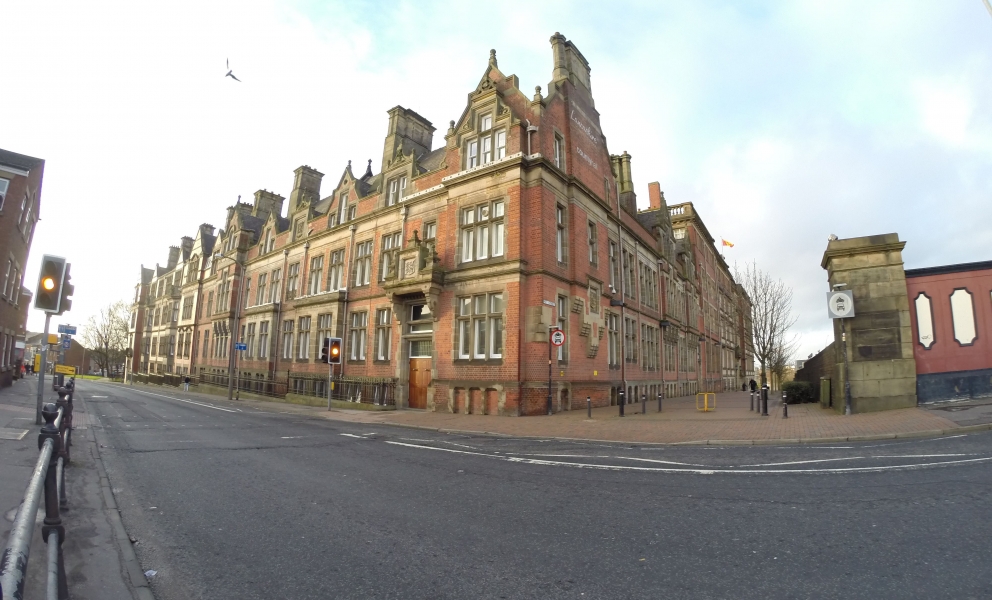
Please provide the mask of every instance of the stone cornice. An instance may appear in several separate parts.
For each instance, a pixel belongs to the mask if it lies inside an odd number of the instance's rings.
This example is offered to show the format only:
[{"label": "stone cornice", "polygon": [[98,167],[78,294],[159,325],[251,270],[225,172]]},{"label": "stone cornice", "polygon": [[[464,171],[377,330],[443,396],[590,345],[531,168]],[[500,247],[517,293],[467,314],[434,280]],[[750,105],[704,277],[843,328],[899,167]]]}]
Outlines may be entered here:
[{"label": "stone cornice", "polygon": [[827,269],[827,265],[831,259],[838,257],[851,256],[866,254],[884,253],[896,251],[902,251],[906,244],[905,240],[897,242],[893,242],[844,248],[832,249],[828,248],[824,253],[821,262],[821,268]]}]

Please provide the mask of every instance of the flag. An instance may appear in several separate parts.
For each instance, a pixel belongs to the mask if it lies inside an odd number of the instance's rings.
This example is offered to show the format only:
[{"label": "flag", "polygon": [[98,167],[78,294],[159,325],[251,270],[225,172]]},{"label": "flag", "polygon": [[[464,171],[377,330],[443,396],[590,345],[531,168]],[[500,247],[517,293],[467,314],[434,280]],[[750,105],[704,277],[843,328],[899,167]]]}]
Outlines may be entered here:
[{"label": "flag", "polygon": [[722,246],[730,247],[734,247],[734,244],[730,242],[725,239],[722,239]]}]

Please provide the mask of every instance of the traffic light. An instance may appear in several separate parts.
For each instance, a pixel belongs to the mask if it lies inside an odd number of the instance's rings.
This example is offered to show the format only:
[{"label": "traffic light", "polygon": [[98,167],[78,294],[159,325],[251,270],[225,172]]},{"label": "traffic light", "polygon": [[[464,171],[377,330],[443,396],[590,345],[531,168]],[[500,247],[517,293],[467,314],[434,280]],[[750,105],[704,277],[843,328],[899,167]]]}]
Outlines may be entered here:
[{"label": "traffic light", "polygon": [[342,344],[342,338],[328,338],[329,344],[329,350],[327,362],[331,364],[341,364]]},{"label": "traffic light", "polygon": [[323,341],[323,345],[321,350],[320,361],[326,363],[328,362],[330,343],[330,338],[325,337]]},{"label": "traffic light", "polygon": [[48,255],[43,255],[42,262],[35,299],[35,308],[52,313],[59,313],[62,296],[62,290],[63,277],[66,269],[66,258]]},{"label": "traffic light", "polygon": [[66,262],[61,288],[60,301],[58,314],[62,314],[67,311],[71,310],[71,306],[72,302],[70,298],[73,294],[74,290],[74,286],[70,282],[71,278],[70,273],[71,264]]}]

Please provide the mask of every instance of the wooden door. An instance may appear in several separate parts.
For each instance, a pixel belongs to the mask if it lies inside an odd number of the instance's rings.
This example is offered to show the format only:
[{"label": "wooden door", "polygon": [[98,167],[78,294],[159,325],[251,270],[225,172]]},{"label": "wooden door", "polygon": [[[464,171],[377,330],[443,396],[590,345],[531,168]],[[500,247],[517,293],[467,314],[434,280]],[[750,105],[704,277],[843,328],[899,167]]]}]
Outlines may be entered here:
[{"label": "wooden door", "polygon": [[432,380],[431,375],[431,358],[411,358],[409,365],[409,400],[408,404],[410,408],[426,409],[427,389]]}]

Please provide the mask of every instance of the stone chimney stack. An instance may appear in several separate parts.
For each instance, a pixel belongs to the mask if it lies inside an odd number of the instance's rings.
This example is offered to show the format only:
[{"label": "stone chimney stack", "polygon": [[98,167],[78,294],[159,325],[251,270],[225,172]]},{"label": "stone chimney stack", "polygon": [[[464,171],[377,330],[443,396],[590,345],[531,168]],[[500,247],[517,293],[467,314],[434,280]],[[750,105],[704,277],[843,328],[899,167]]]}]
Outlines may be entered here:
[{"label": "stone chimney stack", "polygon": [[590,68],[588,62],[575,45],[557,31],[550,39],[553,51],[554,68],[552,78],[553,83],[568,79],[576,87],[583,88],[588,93],[590,102],[592,101],[591,90]]},{"label": "stone chimney stack", "polygon": [[389,117],[389,123],[386,137],[384,142],[383,157],[381,170],[385,170],[395,159],[399,151],[409,155],[412,151],[418,159],[432,150],[432,141],[435,130],[431,122],[413,111],[400,106],[396,106],[388,111]]},{"label": "stone chimney stack", "polygon": [[302,200],[308,199],[312,202],[316,202],[319,198],[321,183],[323,174],[305,165],[297,168],[294,172],[295,175],[293,189],[290,196],[290,203],[291,211],[294,212],[298,209]]},{"label": "stone chimney stack", "polygon": [[214,236],[215,229],[212,225],[204,223],[199,226],[199,233],[201,237],[210,236]]},{"label": "stone chimney stack", "polygon": [[253,215],[264,218],[263,213],[273,214],[277,216],[281,216],[284,201],[284,197],[272,192],[263,189],[255,192],[254,197]]},{"label": "stone chimney stack", "polygon": [[633,192],[633,186],[631,170],[631,156],[625,150],[620,156],[620,192]]},{"label": "stone chimney stack", "polygon": [[181,243],[180,247],[184,254],[184,255],[188,256],[191,252],[194,244],[194,239],[188,236],[181,237]]},{"label": "stone chimney stack", "polygon": [[648,184],[650,209],[655,210],[661,209],[664,205],[664,200],[663,191],[660,190],[660,182],[652,182]]},{"label": "stone chimney stack", "polygon": [[167,269],[172,269],[178,264],[178,260],[180,255],[180,248],[177,246],[170,246],[168,256]]}]

